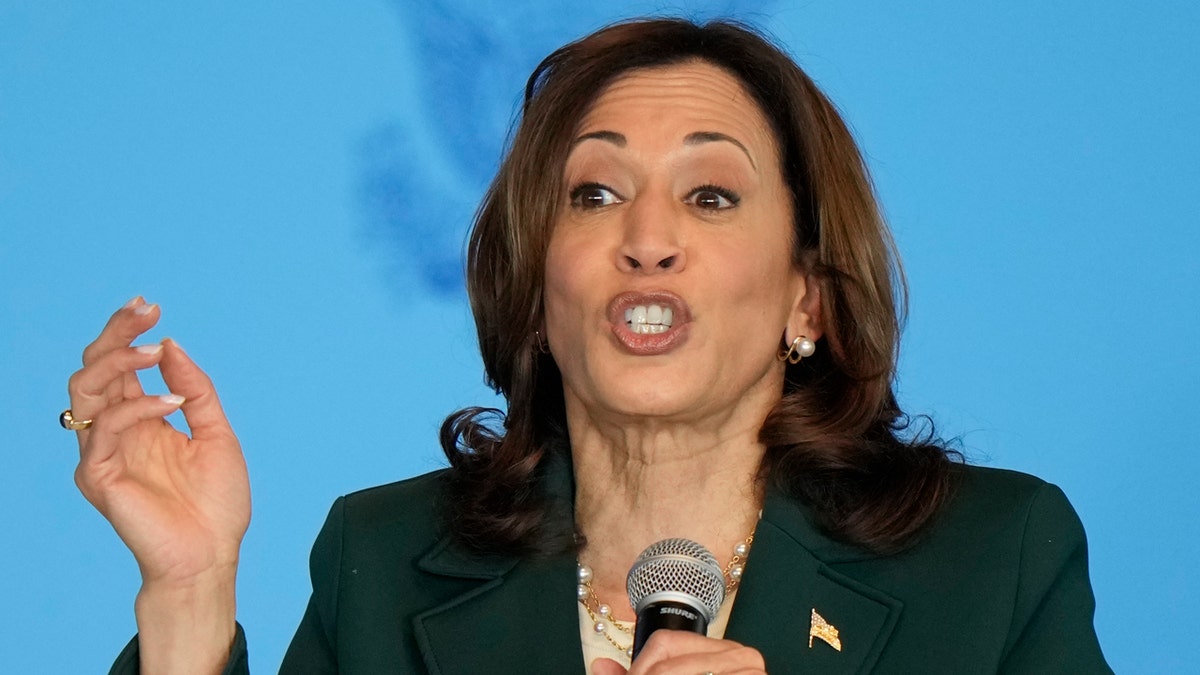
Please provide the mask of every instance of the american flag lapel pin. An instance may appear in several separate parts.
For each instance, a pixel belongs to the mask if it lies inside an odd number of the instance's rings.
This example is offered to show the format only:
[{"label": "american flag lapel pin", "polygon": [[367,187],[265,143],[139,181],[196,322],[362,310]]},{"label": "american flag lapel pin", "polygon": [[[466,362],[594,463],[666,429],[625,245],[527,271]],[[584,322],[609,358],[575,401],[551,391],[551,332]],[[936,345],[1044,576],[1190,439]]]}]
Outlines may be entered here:
[{"label": "american flag lapel pin", "polygon": [[814,638],[821,640],[839,652],[843,649],[837,628],[828,622],[813,608],[811,611],[811,618],[808,643],[808,647],[812,649]]}]

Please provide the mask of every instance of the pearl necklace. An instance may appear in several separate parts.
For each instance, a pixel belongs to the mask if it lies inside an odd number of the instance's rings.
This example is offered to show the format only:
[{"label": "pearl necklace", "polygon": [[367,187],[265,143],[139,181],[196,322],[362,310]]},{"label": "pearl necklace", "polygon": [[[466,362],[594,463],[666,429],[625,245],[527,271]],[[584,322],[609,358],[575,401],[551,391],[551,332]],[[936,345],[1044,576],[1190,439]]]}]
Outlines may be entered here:
[{"label": "pearl necklace", "polygon": [[[619,623],[613,618],[611,607],[600,602],[592,586],[593,575],[592,568],[577,562],[577,599],[586,611],[593,624],[593,631],[599,635],[603,635],[614,648],[631,659],[633,654],[632,633],[630,628]],[[734,547],[732,556],[723,571],[726,582],[725,587],[725,597],[727,600],[737,588],[743,575],[745,562],[754,539],[753,531],[745,540]],[[627,646],[614,639],[612,630],[616,630],[631,641]]]}]

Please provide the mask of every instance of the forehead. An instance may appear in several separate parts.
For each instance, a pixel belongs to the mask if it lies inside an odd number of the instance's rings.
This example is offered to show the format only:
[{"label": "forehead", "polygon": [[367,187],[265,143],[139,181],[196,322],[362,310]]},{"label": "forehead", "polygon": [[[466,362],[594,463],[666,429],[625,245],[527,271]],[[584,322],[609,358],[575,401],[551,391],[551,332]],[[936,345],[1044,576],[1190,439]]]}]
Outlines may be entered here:
[{"label": "forehead", "polygon": [[642,132],[648,137],[665,142],[677,142],[679,138],[698,131],[722,133],[737,139],[747,146],[754,146],[757,154],[776,154],[776,142],[765,116],[738,78],[726,70],[705,61],[690,61],[678,64],[633,70],[612,81],[595,100],[581,121],[579,135],[609,130],[627,135]]}]

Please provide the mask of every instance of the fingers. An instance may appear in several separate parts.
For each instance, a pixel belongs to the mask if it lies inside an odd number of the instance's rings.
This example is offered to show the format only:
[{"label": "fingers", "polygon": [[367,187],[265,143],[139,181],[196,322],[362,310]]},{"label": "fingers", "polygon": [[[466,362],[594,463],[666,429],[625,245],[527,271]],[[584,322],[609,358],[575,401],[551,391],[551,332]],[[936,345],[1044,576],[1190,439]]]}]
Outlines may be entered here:
[{"label": "fingers", "polygon": [[601,658],[593,661],[592,666],[592,675],[626,675],[627,671],[621,664],[611,659]]},{"label": "fingers", "polygon": [[98,414],[89,430],[90,437],[88,442],[81,451],[81,464],[96,464],[104,462],[111,457],[118,447],[118,436],[141,422],[166,416],[178,409],[184,402],[184,397],[174,394],[159,396],[147,396],[126,400],[106,408]]},{"label": "fingers", "polygon": [[757,650],[729,640],[712,639],[694,633],[671,630],[658,630],[651,635],[629,671],[629,675],[665,675],[669,673],[685,674],[710,672],[719,673],[749,673],[765,674],[765,662]]},{"label": "fingers", "polygon": [[[233,435],[211,381],[174,341],[167,339],[162,344],[130,348],[132,341],[157,323],[161,313],[158,305],[146,303],[139,295],[114,313],[95,341],[86,347],[83,355],[84,367],[70,378],[68,387],[73,415],[78,420],[93,419],[96,423],[90,429],[77,432],[82,451],[102,418],[109,420],[104,426],[112,428],[110,408],[128,409],[127,403],[145,398],[135,371],[158,364],[168,389],[186,401],[182,408],[193,437],[199,439]],[[152,405],[144,410],[157,409]]]},{"label": "fingers", "polygon": [[[97,358],[90,364],[72,375],[68,384],[72,412],[78,419],[89,419],[109,405],[106,394],[115,381],[138,370],[151,367],[159,362],[163,351],[163,345],[153,344],[132,348],[127,347],[115,349]],[[123,395],[134,394],[130,399],[141,395],[140,385],[137,392],[123,392]]]},{"label": "fingers", "polygon": [[159,364],[163,379],[171,392],[183,396],[186,400],[182,408],[193,438],[202,440],[219,436],[232,435],[232,431],[222,409],[214,387],[210,379],[190,358],[174,340],[168,339],[163,342],[164,351]]},{"label": "fingers", "polygon": [[[84,369],[116,350],[128,347],[136,337],[152,327],[158,320],[161,314],[158,306],[154,304],[147,304],[141,296],[137,296],[112,315],[96,339],[83,350]],[[100,397],[111,404],[123,397],[132,398],[143,395],[138,379],[134,373],[128,372],[110,382]]]},{"label": "fingers", "polygon": [[161,315],[158,305],[145,303],[143,297],[139,296],[134,298],[113,314],[96,339],[83,350],[83,363],[86,367],[113,350],[129,346],[136,337],[153,327]]}]

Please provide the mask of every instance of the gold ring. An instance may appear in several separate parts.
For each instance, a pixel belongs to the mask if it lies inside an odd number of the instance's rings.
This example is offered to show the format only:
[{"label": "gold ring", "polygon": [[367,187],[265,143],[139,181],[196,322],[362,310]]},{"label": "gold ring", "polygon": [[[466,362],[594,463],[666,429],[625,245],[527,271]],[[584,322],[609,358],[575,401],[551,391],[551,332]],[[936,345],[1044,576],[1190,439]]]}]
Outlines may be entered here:
[{"label": "gold ring", "polygon": [[61,426],[65,429],[73,431],[80,431],[88,429],[93,424],[93,420],[78,420],[74,419],[71,409],[66,409],[60,414],[59,421]]}]

